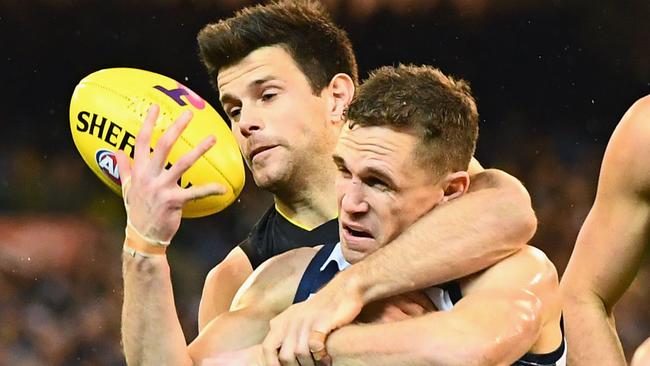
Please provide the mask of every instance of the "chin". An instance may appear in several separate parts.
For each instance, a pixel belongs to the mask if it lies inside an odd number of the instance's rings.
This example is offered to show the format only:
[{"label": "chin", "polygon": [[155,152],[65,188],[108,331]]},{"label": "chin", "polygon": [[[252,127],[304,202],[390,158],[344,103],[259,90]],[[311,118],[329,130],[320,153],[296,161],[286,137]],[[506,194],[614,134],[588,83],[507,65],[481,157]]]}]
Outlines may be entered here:
[{"label": "chin", "polygon": [[285,189],[287,180],[285,177],[286,174],[282,174],[283,172],[271,169],[272,167],[267,166],[258,170],[254,170],[252,173],[255,184],[260,188],[272,192],[274,192]]},{"label": "chin", "polygon": [[346,260],[347,261],[352,264],[356,263],[364,259],[369,253],[365,251],[350,249],[345,242],[341,241],[341,247],[343,255]]}]

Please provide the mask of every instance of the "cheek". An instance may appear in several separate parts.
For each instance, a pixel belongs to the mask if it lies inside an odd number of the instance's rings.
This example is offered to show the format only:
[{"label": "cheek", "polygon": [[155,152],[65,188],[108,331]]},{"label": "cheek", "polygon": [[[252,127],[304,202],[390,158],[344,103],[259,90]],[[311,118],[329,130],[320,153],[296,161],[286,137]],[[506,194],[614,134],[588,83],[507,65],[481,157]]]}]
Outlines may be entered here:
[{"label": "cheek", "polygon": [[245,138],[241,135],[240,131],[235,124],[233,124],[233,128],[231,130],[234,137],[239,147],[240,151],[242,151],[243,153],[242,147],[244,146],[245,142]]},{"label": "cheek", "polygon": [[338,207],[339,211],[341,207],[342,200],[346,192],[347,186],[349,180],[342,177],[341,174],[337,173],[337,176],[335,180],[335,189]]}]

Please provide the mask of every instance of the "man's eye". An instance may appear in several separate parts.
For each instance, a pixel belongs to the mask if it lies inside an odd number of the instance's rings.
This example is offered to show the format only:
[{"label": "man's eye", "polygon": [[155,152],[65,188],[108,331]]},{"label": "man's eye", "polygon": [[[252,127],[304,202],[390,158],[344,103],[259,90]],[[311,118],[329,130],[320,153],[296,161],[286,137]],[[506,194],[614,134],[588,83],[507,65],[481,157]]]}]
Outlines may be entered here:
[{"label": "man's eye", "polygon": [[240,108],[233,108],[229,110],[228,113],[227,113],[230,118],[233,119],[238,116],[239,116],[240,112]]},{"label": "man's eye", "polygon": [[272,93],[268,92],[270,93],[264,93],[261,98],[263,102],[264,101],[269,101],[273,99],[277,94],[278,93]]},{"label": "man's eye", "polygon": [[367,185],[374,188],[381,190],[388,190],[389,188],[387,184],[383,181],[377,178],[371,178],[366,181]]}]

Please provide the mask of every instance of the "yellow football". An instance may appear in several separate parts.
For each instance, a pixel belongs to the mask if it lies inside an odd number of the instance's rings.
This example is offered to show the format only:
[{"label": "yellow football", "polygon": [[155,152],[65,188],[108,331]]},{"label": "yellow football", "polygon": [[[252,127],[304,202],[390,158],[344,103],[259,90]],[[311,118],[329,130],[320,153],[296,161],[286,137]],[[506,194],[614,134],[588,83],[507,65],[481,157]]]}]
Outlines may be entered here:
[{"label": "yellow football", "polygon": [[179,182],[180,187],[188,187],[213,182],[223,184],[228,190],[227,194],[199,199],[187,203],[183,210],[183,217],[201,217],[221,211],[233,202],[241,192],[245,181],[244,167],[238,146],[228,126],[215,109],[190,89],[168,77],[148,71],[130,68],[111,68],[95,72],[82,79],[74,90],[70,105],[70,125],[74,142],[84,161],[98,177],[116,193],[121,194],[121,181],[114,154],[115,150],[122,150],[133,159],[135,140],[148,109],[153,103],[161,106],[151,143],[152,150],[161,135],[185,109],[192,109],[193,118],[172,149],[168,158],[167,167],[171,166],[182,156],[199,144],[206,136],[215,135],[217,143],[184,174]]}]

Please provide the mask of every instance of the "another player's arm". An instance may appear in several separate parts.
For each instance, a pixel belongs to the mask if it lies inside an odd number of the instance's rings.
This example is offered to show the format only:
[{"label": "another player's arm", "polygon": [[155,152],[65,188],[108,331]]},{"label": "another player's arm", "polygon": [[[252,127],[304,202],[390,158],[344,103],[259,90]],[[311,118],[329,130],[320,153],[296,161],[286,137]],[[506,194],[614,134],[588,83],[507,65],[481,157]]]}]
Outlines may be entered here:
[{"label": "another player's arm", "polygon": [[165,249],[179,228],[183,206],[188,200],[224,193],[224,188],[217,184],[208,184],[182,189],[176,182],[189,167],[215,143],[214,137],[207,138],[196,147],[182,157],[168,170],[163,168],[172,147],[191,119],[191,113],[187,110],[173,123],[157,141],[153,154],[150,153],[151,138],[159,110],[154,104],[150,109],[136,138],[133,167],[123,151],[119,151],[116,155],[123,186],[123,196],[127,213],[127,233],[123,258],[124,301],[122,315],[122,338],[127,361],[131,364],[159,364],[168,363],[180,365],[187,364],[189,360],[186,353],[182,352],[185,347],[185,341],[176,312]]},{"label": "another player's arm", "polygon": [[222,352],[239,350],[260,343],[268,331],[270,320],[291,304],[302,273],[315,252],[313,248],[301,248],[273,258],[262,265],[252,274],[239,291],[232,311],[222,313],[210,322],[193,342],[187,347],[178,319],[173,301],[173,294],[168,265],[164,256],[147,258],[136,256],[125,255],[124,261],[125,283],[125,294],[139,294],[136,296],[125,296],[125,310],[124,314],[138,315],[137,319],[129,315],[123,317],[123,336],[128,365],[197,365],[207,358],[218,356]]},{"label": "another player's arm", "polygon": [[415,318],[391,323],[345,326],[331,333],[327,341],[327,349],[334,363],[338,365],[394,365],[398,364],[419,365],[509,365],[531,349],[538,339],[544,325],[549,324],[554,325],[556,332],[552,340],[554,348],[562,341],[559,326],[559,315],[560,311],[557,275],[554,268],[542,253],[533,248],[527,248],[472,279],[463,288],[464,297],[449,311],[434,312]]},{"label": "another player's arm", "polygon": [[124,298],[122,316],[122,341],[127,364],[132,365],[150,365],[159,364],[190,365],[193,364],[187,353],[185,340],[175,307],[169,267],[166,256],[157,256],[146,258],[138,255],[134,256],[124,253],[123,260]]},{"label": "another player's arm", "polygon": [[650,234],[650,96],[642,99],[633,105],[624,116],[613,134],[606,150],[601,169],[595,202],[580,232],[572,255],[562,281],[562,287],[569,351],[569,360],[575,365],[605,364],[610,365],[626,365],[625,357],[616,332],[613,310],[615,305],[635,277],[644,253],[647,249]]},{"label": "another player's arm", "polygon": [[[532,236],[536,228],[536,221],[528,193],[517,179],[499,170],[483,170],[474,160],[470,165],[473,180],[469,192],[458,198],[444,203],[421,218],[393,241],[339,274],[307,301],[292,306],[283,313],[280,321],[275,322],[264,342],[264,346],[267,362],[271,362],[278,345],[282,344],[282,352],[291,350],[285,344],[299,344],[298,350],[307,346],[297,338],[302,334],[316,331],[326,334],[354,320],[365,305],[376,300],[442,283],[477,272],[518,251]],[[318,348],[318,344],[312,344],[312,348]]]},{"label": "another player's arm", "polygon": [[291,305],[304,271],[317,250],[313,248],[299,248],[269,259],[254,271],[234,297],[233,305],[230,311],[222,313],[208,323],[193,342],[188,346],[188,351],[192,359],[197,364],[204,359],[217,356],[223,352],[239,350],[261,343],[269,329],[269,321]]},{"label": "another player's arm", "polygon": [[475,160],[470,164],[479,167],[472,172],[472,182],[468,193],[425,215],[391,243],[385,246],[334,278],[333,284],[353,293],[352,298],[360,298],[365,304],[380,298],[441,283],[479,271],[516,252],[531,238],[536,229],[536,220],[527,191],[517,179],[499,170],[482,170]]},{"label": "another player's arm", "polygon": [[253,273],[253,269],[249,259],[243,250],[239,247],[235,247],[226,257],[223,261],[210,270],[206,278],[204,285],[200,303],[198,317],[199,331],[203,330],[206,325],[213,319],[219,315],[229,310],[233,299],[236,293],[246,280]]}]

